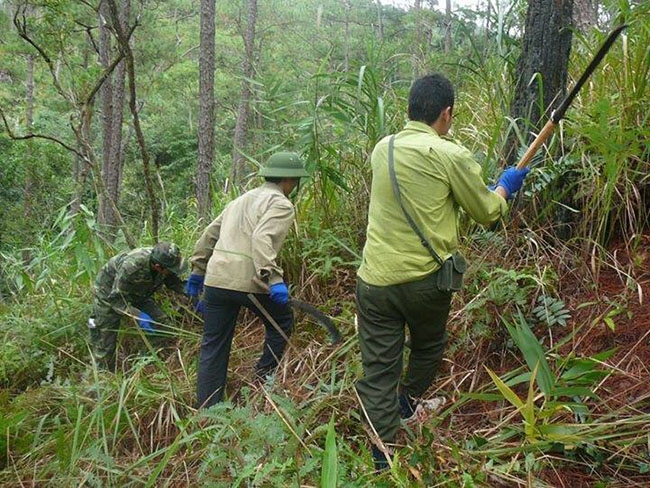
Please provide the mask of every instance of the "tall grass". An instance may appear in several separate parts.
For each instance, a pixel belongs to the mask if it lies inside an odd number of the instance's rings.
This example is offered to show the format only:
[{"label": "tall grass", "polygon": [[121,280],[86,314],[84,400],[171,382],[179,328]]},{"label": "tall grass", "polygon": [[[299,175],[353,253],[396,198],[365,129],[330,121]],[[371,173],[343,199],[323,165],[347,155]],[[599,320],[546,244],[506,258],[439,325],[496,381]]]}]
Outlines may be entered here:
[{"label": "tall grass", "polygon": [[[85,337],[92,279],[106,259],[126,247],[124,241],[102,242],[90,210],[73,218],[64,211],[32,250],[32,261],[25,265],[18,251],[2,255],[8,296],[0,305],[3,325],[0,358],[0,481],[3,486],[367,486],[383,483],[390,486],[556,486],[551,475],[564,469],[606,486],[647,479],[648,395],[643,393],[624,400],[607,396],[613,379],[643,385],[644,369],[626,369],[627,356],[611,356],[611,350],[582,355],[579,346],[592,331],[613,325],[625,311],[625,297],[613,296],[603,310],[596,301],[579,302],[565,290],[563,281],[591,286],[590,264],[579,251],[597,248],[594,263],[611,262],[604,245],[614,235],[634,241],[647,224],[647,143],[648,5],[619,3],[631,24],[624,42],[616,46],[572,107],[554,141],[562,157],[554,159],[544,152],[529,182],[521,208],[527,227],[475,231],[462,242],[472,263],[464,292],[455,296],[447,358],[440,377],[428,396],[443,392],[451,398],[445,410],[399,435],[392,470],[377,477],[373,471],[364,427],[352,388],[362,369],[353,324],[354,273],[362,245],[370,180],[369,153],[378,139],[402,126],[410,65],[398,56],[374,54],[373,63],[361,63],[347,75],[321,71],[311,78],[310,98],[277,100],[268,115],[287,128],[288,138],[306,155],[315,174],[297,198],[298,222],[282,257],[295,293],[305,295],[334,315],[345,341],[329,347],[325,332],[298,315],[294,334],[277,374],[261,383],[254,381],[251,370],[264,338],[261,325],[246,314],[241,317],[232,352],[227,403],[199,413],[194,408],[196,365],[201,324],[176,298],[162,298],[178,326],[172,349],[157,355],[144,351],[125,323],[117,375],[101,373],[90,363]],[[478,155],[488,178],[496,174],[498,157],[510,125],[505,117],[514,53],[503,43],[498,55],[464,60],[455,67],[463,75],[457,112],[457,136]],[[195,221],[168,204],[161,234],[189,253],[201,229]],[[569,246],[553,240],[558,202],[579,214]],[[571,75],[579,74],[603,35],[594,32],[574,44]],[[139,229],[142,244],[150,243],[146,225]],[[215,215],[230,197],[216,198]],[[594,313],[575,319],[582,310]]]}]

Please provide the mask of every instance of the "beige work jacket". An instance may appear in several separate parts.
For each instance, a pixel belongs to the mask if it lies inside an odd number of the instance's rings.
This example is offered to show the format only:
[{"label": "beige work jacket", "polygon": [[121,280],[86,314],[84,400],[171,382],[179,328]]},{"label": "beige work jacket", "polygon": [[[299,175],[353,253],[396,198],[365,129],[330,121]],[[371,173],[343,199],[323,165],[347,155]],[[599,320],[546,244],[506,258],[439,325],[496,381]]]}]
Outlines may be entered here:
[{"label": "beige work jacket", "polygon": [[204,285],[245,292],[266,293],[269,285],[283,281],[283,271],[277,263],[278,254],[295,217],[294,207],[291,202],[283,193],[278,185],[268,182],[257,188],[249,191],[229,203],[223,211],[205,230],[196,244],[191,258],[192,272],[201,275],[205,275]]}]

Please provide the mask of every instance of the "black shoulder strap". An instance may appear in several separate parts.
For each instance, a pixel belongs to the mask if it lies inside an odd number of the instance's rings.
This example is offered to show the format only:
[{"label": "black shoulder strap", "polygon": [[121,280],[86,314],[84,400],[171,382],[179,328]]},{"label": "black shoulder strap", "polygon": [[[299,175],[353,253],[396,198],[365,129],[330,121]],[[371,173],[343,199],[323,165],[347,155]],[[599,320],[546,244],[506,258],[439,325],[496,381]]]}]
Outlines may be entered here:
[{"label": "black shoulder strap", "polygon": [[420,240],[421,244],[426,248],[431,255],[438,263],[441,267],[443,265],[443,261],[433,248],[407,211],[402,201],[399,187],[394,167],[394,141],[395,135],[392,135],[389,140],[388,157],[389,171],[392,185],[395,196],[405,216],[407,221]]}]

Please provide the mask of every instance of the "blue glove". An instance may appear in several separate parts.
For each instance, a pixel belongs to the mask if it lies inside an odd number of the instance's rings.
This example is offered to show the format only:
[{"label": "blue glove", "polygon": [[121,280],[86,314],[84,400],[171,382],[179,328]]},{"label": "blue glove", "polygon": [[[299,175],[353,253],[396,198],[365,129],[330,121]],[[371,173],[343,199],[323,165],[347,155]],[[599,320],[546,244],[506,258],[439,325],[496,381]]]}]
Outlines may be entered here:
[{"label": "blue glove", "polygon": [[506,191],[509,198],[521,188],[525,177],[530,172],[530,168],[526,167],[522,169],[518,169],[514,166],[506,169],[502,174],[497,182],[497,186],[502,186]]},{"label": "blue glove", "polygon": [[205,309],[205,303],[203,300],[199,300],[194,306],[194,308],[195,312],[202,315],[204,313]]},{"label": "blue glove", "polygon": [[186,294],[191,297],[197,297],[202,292],[203,288],[204,280],[204,276],[196,274],[191,274],[188,279],[186,283],[185,290]]},{"label": "blue glove", "polygon": [[141,329],[148,333],[152,333],[157,332],[153,326],[153,319],[150,315],[143,311],[141,311],[137,318],[137,323]]},{"label": "blue glove", "polygon": [[279,282],[281,283],[276,283],[270,286],[270,297],[273,302],[280,304],[287,304],[289,300],[289,291],[286,284],[283,282]]}]

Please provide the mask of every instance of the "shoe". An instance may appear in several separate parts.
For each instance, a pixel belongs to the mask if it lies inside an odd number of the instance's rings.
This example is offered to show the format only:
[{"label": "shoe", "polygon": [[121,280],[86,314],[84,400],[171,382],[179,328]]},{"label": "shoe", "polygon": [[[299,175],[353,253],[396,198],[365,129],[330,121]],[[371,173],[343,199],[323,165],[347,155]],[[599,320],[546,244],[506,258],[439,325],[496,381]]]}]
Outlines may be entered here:
[{"label": "shoe", "polygon": [[402,420],[408,419],[412,417],[415,413],[417,406],[416,400],[406,393],[403,392],[398,395],[399,410],[400,416]]},{"label": "shoe", "polygon": [[441,396],[437,396],[427,400],[419,400],[418,404],[418,408],[420,408],[427,412],[433,412],[439,410],[446,402],[446,398]]},{"label": "shoe", "polygon": [[385,453],[377,446],[373,444],[372,449],[372,454],[374,462],[375,473],[378,474],[386,470],[390,467],[388,460]]},{"label": "shoe", "polygon": [[[422,423],[427,420],[430,414],[439,410],[446,402],[446,398],[439,396],[427,400],[421,399],[416,400],[411,398],[411,401],[415,402],[415,406],[411,415],[406,417],[402,415],[402,420],[407,424],[418,422]],[[399,413],[402,413],[401,408]]]}]

